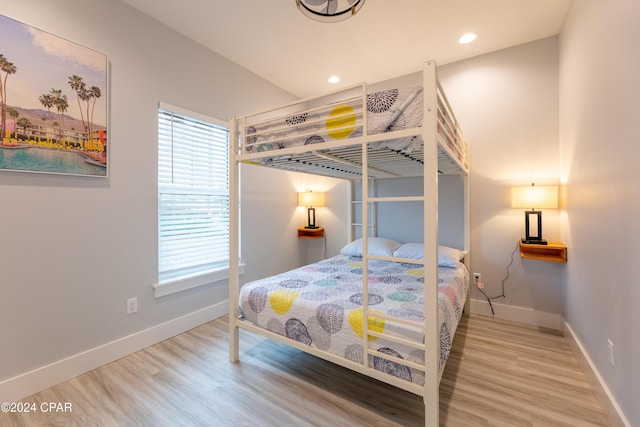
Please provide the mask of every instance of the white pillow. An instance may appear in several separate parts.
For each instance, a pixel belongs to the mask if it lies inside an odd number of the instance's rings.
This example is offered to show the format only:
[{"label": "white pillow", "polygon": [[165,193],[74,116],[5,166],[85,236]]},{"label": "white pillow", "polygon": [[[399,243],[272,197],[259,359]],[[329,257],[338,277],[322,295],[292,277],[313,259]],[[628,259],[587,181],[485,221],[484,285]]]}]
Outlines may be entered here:
[{"label": "white pillow", "polygon": [[[389,239],[374,237],[368,237],[368,254],[382,256],[393,256],[394,251],[400,247],[402,243]],[[362,239],[358,239],[343,247],[340,252],[344,255],[349,256],[356,256],[360,257],[363,255],[362,244]]]},{"label": "white pillow", "polygon": [[[463,259],[467,252],[446,246],[440,245],[438,247],[438,265],[442,267],[456,267],[461,260]],[[400,258],[419,259],[424,260],[424,244],[420,243],[406,243],[395,250],[393,255]]]},{"label": "white pillow", "polygon": [[465,251],[456,249],[451,247],[439,245],[438,248],[438,265],[442,267],[457,267],[459,263],[464,257],[468,253]]},{"label": "white pillow", "polygon": [[424,244],[420,243],[406,243],[396,249],[393,256],[401,258],[416,259],[424,259]]}]

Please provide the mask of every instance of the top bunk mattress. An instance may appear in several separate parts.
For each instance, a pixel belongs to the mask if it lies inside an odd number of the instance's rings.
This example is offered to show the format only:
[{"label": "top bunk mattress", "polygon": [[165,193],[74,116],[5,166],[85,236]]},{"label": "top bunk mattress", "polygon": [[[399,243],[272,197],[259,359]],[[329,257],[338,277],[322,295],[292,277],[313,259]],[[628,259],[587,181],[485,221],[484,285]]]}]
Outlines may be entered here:
[{"label": "top bunk mattress", "polygon": [[[365,84],[324,96],[300,101],[278,108],[234,119],[232,125],[237,133],[237,152],[240,161],[295,171],[349,179],[362,178],[362,142],[366,140],[369,162],[368,177],[422,176],[425,156],[430,153],[425,151],[423,124],[426,92],[422,86],[400,87],[375,91],[367,94]],[[437,142],[438,173],[443,174],[468,174],[468,152],[466,143],[441,87],[436,83],[435,89],[436,97],[435,132],[433,136]],[[362,136],[370,137],[363,141]]]},{"label": "top bunk mattress", "polygon": [[[363,136],[363,106],[362,97],[353,97],[348,99],[329,103],[300,112],[246,125],[244,131],[244,144],[246,153],[264,152],[304,145],[310,145]],[[408,88],[397,88],[374,92],[366,96],[367,134],[375,134],[422,127],[423,107],[422,87],[417,86]],[[372,144],[373,149],[383,147],[410,153],[421,143],[418,135],[404,138],[399,138]]]}]

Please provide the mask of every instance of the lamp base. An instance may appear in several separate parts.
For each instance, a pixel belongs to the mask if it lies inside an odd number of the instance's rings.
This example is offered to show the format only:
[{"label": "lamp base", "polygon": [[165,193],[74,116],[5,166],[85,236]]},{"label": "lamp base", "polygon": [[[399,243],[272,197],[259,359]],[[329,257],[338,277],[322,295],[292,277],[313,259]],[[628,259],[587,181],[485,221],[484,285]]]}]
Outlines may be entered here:
[{"label": "lamp base", "polygon": [[530,239],[528,240],[524,238],[522,238],[521,241],[524,244],[534,244],[543,245],[547,245],[547,241],[543,239],[539,240],[532,240]]},{"label": "lamp base", "polygon": [[319,226],[313,225],[307,225],[303,228],[308,229],[316,229],[320,228]]}]

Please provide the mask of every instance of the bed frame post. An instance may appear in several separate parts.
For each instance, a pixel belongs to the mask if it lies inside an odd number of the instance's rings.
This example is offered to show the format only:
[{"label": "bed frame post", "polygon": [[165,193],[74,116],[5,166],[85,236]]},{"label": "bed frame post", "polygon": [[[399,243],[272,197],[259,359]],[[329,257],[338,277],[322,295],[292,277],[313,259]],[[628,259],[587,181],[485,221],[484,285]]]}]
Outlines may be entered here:
[{"label": "bed frame post", "polygon": [[[369,368],[369,360],[368,347],[369,333],[368,329],[369,321],[369,308],[368,297],[369,293],[368,288],[368,273],[369,267],[368,242],[369,232],[368,228],[369,220],[368,216],[369,212],[368,163],[368,143],[361,144],[362,156],[362,167],[361,194],[362,206],[361,210],[362,224],[362,273],[362,311],[363,309],[362,329],[363,333],[362,338],[362,347],[363,363],[365,368]],[[366,99],[366,86],[363,90],[363,99]]]},{"label": "bed frame post", "polygon": [[[469,180],[468,174],[462,174],[464,198],[464,249],[466,252],[464,263],[469,271],[471,271],[471,258],[470,254],[471,250],[470,245],[470,203]],[[467,316],[471,313],[470,302],[471,287],[469,286],[467,293],[463,311]]]},{"label": "bed frame post", "polygon": [[438,235],[438,166],[437,131],[437,78],[435,61],[429,61],[424,64],[423,75],[424,104],[423,119],[424,165],[423,179],[424,183],[424,263],[425,337],[425,380],[423,397],[425,406],[425,426],[439,426],[439,377],[438,366],[440,351],[440,340],[438,326],[438,268],[437,257]]},{"label": "bed frame post", "polygon": [[239,140],[237,119],[233,118],[230,123],[229,160],[230,164],[229,173],[229,197],[230,227],[229,231],[230,235],[229,244],[229,338],[230,342],[229,349],[229,357],[231,362],[237,362],[239,359],[239,330],[237,324],[239,312],[238,306],[239,294],[239,258],[240,254],[239,249],[239,195],[240,191],[239,174],[239,166],[237,160],[238,148]]}]

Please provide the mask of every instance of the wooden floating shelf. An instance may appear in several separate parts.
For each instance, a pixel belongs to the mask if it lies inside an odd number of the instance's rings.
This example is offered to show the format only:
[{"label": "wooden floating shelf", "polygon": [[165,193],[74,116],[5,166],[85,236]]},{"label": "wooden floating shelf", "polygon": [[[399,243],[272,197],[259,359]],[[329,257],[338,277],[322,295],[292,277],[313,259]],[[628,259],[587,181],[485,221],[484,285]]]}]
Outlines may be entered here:
[{"label": "wooden floating shelf", "polygon": [[325,234],[325,232],[324,228],[320,227],[320,228],[311,229],[307,228],[298,228],[298,238],[314,239],[323,238],[324,238]]},{"label": "wooden floating shelf", "polygon": [[550,242],[546,245],[532,244],[527,244],[520,242],[520,256],[525,259],[531,259],[567,263],[567,248],[562,242]]}]

